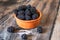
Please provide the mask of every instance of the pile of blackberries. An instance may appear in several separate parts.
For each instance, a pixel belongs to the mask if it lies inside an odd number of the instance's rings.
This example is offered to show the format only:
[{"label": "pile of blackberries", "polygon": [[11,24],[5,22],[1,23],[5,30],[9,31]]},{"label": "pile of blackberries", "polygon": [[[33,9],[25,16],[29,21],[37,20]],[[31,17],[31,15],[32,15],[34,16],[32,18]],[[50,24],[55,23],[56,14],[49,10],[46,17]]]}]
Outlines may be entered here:
[{"label": "pile of blackberries", "polygon": [[21,5],[23,6],[19,6],[19,8],[15,9],[14,12],[19,19],[26,20],[31,20],[36,19],[40,16],[39,15],[35,7],[30,6],[32,5],[26,5],[28,6],[24,5]]}]

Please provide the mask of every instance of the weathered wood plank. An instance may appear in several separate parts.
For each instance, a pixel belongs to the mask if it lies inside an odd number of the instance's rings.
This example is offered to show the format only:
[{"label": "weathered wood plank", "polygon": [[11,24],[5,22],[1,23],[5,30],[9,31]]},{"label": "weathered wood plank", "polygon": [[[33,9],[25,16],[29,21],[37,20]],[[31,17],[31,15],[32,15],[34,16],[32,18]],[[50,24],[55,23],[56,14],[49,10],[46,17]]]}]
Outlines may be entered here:
[{"label": "weathered wood plank", "polygon": [[30,0],[32,1],[27,4],[28,6],[29,4],[36,7],[39,3],[41,1],[39,0]]},{"label": "weathered wood plank", "polygon": [[37,8],[38,10],[42,11],[43,7],[44,9],[47,3],[48,4],[47,2],[49,1],[47,0],[43,0],[45,1],[41,0],[38,5]]},{"label": "weathered wood plank", "polygon": [[60,6],[59,9],[57,17],[54,28],[53,33],[51,39],[52,40],[60,40]]}]

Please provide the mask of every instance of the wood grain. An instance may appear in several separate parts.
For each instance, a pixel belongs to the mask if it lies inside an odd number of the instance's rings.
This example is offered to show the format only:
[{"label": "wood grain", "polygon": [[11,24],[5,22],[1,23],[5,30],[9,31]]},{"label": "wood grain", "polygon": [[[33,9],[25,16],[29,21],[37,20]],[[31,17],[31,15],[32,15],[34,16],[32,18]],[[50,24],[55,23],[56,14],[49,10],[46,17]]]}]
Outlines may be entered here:
[{"label": "wood grain", "polygon": [[54,28],[53,33],[51,39],[52,40],[60,40],[60,6],[59,9],[57,17]]}]

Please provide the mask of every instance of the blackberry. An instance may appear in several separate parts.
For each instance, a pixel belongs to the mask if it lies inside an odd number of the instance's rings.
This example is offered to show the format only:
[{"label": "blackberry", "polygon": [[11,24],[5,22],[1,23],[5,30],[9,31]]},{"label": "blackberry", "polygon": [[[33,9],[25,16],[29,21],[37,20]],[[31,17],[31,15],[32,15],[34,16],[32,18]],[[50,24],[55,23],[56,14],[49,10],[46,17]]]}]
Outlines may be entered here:
[{"label": "blackberry", "polygon": [[24,20],[25,16],[24,18],[24,15],[18,15],[17,17],[20,19]]},{"label": "blackberry", "polygon": [[8,27],[7,31],[11,33],[14,33],[15,32],[15,28],[11,26],[9,27]]},{"label": "blackberry", "polygon": [[34,14],[36,13],[36,8],[35,7],[31,7],[30,11],[33,15]]},{"label": "blackberry", "polygon": [[33,14],[32,17],[32,19],[34,19],[38,18],[38,14]]},{"label": "blackberry", "polygon": [[37,32],[40,33],[42,33],[42,27],[41,26],[37,28]]},{"label": "blackberry", "polygon": [[27,39],[27,35],[25,34],[24,34],[20,37],[23,39]]},{"label": "blackberry", "polygon": [[24,11],[20,11],[19,10],[18,15],[24,15]]},{"label": "blackberry", "polygon": [[32,18],[30,16],[26,15],[25,16],[25,20],[31,20]]},{"label": "blackberry", "polygon": [[25,15],[29,15],[30,17],[31,14],[29,10],[27,8],[25,11]]},{"label": "blackberry", "polygon": [[20,5],[18,9],[19,11],[22,10],[26,10],[26,5],[22,5],[21,6]]},{"label": "blackberry", "polygon": [[16,15],[17,16],[18,15],[18,11],[19,10],[15,9],[14,12]]},{"label": "blackberry", "polygon": [[30,11],[31,5],[27,5],[27,9],[29,9]]}]

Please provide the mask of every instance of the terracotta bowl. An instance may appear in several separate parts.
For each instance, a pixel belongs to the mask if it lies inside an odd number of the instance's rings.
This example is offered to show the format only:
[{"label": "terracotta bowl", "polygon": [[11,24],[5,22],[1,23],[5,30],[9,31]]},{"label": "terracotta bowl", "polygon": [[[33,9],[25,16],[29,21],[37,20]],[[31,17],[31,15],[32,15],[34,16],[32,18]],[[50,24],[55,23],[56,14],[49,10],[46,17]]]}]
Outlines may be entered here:
[{"label": "terracotta bowl", "polygon": [[36,11],[39,13],[39,17],[37,19],[33,20],[22,20],[17,18],[15,13],[14,16],[16,20],[17,25],[21,28],[28,29],[36,28],[39,24],[40,26],[40,22],[42,17],[42,13],[38,10]]}]

